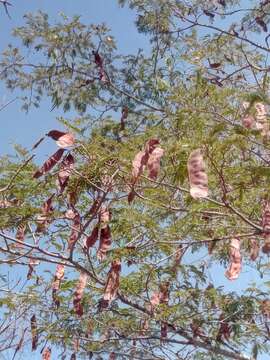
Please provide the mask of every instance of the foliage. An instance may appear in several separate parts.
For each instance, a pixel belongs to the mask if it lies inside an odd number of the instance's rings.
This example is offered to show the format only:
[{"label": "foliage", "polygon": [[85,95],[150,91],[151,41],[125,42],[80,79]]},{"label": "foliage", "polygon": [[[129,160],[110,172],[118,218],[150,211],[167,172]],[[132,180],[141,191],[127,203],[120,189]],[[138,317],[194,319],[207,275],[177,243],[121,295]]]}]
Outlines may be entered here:
[{"label": "foliage", "polygon": [[[269,338],[268,262],[270,225],[269,208],[269,143],[270,133],[267,107],[269,103],[268,27],[270,6],[268,1],[239,2],[234,0],[190,1],[166,0],[121,0],[119,5],[131,7],[136,13],[138,31],[146,35],[149,41],[149,49],[129,55],[119,55],[114,37],[105,25],[84,25],[77,16],[70,18],[63,15],[59,23],[53,25],[45,13],[25,15],[25,25],[14,30],[14,35],[22,41],[23,47],[9,46],[2,55],[0,74],[8,89],[23,91],[22,106],[28,112],[45,97],[51,100],[52,111],[56,108],[63,109],[63,117],[58,120],[72,136],[56,131],[45,134],[35,147],[43,148],[45,141],[55,141],[55,151],[60,148],[45,164],[36,164],[32,150],[17,148],[17,158],[3,156],[0,163],[0,212],[1,262],[17,269],[26,268],[28,281],[19,292],[15,287],[1,296],[2,311],[12,330],[16,319],[20,320],[13,335],[3,338],[1,349],[5,351],[7,344],[18,352],[31,337],[30,319],[35,315],[39,350],[51,347],[61,349],[62,353],[83,358],[180,359],[259,359],[260,353],[270,353]],[[254,267],[263,281],[233,291],[216,285],[218,277],[223,276],[230,267],[229,278],[235,278]],[[191,164],[194,154],[200,155],[193,170]],[[190,186],[196,189],[196,197],[190,195]],[[203,186],[204,191],[197,193],[197,186]],[[238,271],[230,273],[236,263]],[[6,286],[8,279],[1,279]]]}]

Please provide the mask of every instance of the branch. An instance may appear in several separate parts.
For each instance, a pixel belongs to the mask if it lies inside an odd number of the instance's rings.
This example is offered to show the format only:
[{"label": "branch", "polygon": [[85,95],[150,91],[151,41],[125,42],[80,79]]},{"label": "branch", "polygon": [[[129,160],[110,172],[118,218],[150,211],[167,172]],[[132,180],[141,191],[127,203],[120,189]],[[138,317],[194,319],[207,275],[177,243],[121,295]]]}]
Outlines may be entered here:
[{"label": "branch", "polygon": [[[161,321],[166,324],[171,330],[187,340],[188,340],[189,344],[198,347],[216,354],[224,356],[228,359],[243,360],[252,360],[252,358],[244,356],[237,352],[234,352],[226,350],[202,341],[196,339],[189,335],[186,331],[182,329],[176,328],[176,326],[163,320]],[[118,292],[118,297],[123,303],[151,316],[153,316],[151,312],[145,308],[135,303],[134,303],[128,299],[122,294]],[[158,320],[155,321],[159,322]]]},{"label": "branch", "polygon": [[33,155],[25,161],[17,170],[13,176],[11,178],[9,182],[4,188],[0,189],[0,192],[3,192],[9,190],[12,185],[13,182],[19,174],[23,169],[35,156],[36,155]]},{"label": "branch", "polygon": [[205,28],[214,30],[219,32],[222,34],[224,34],[243,41],[257,48],[267,52],[270,52],[270,49],[266,47],[256,43],[235,33],[232,33],[226,30],[223,30],[215,26],[208,24],[208,25],[197,22],[199,21],[194,21],[190,19],[185,17],[180,13],[179,14],[178,9],[174,9],[174,11],[177,17],[181,18],[181,19],[186,21],[193,25]]}]

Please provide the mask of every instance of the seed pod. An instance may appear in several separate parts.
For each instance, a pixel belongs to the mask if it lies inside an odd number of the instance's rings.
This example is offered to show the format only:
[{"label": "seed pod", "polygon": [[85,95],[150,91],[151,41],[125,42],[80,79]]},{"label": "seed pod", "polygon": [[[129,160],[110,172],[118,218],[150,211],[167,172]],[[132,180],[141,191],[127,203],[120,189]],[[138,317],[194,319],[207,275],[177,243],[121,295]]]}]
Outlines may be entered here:
[{"label": "seed pod", "polygon": [[148,166],[149,176],[150,178],[154,179],[157,177],[160,167],[160,160],[163,155],[164,150],[156,146],[160,143],[158,139],[151,139],[147,141],[147,142],[143,151],[139,151],[136,155],[132,163],[132,177],[131,181],[132,187],[130,192],[128,196],[128,202],[131,203],[135,197],[134,186],[139,179],[139,178],[143,173],[147,165]]},{"label": "seed pod", "polygon": [[149,157],[147,165],[149,174],[149,178],[153,179],[151,180],[156,180],[160,170],[160,164],[161,158],[164,154],[164,150],[160,147],[156,147],[152,152]]},{"label": "seed pod", "polygon": [[76,214],[74,218],[73,219],[72,228],[68,242],[68,249],[71,250],[73,249],[78,239],[80,233],[81,227],[81,218],[79,213],[77,211]]},{"label": "seed pod", "polygon": [[268,136],[269,134],[269,126],[267,116],[266,106],[263,103],[257,102],[254,106],[256,110],[256,116],[255,114],[256,124],[256,128],[261,131],[262,136]]},{"label": "seed pod", "polygon": [[255,261],[259,255],[260,247],[258,240],[254,238],[251,238],[250,241],[250,259],[253,261]]},{"label": "seed pod", "polygon": [[97,257],[99,261],[103,261],[106,257],[106,254],[111,245],[111,233],[109,225],[108,224],[105,228],[101,228],[100,233],[100,239],[99,248],[97,252]]},{"label": "seed pod", "polygon": [[263,253],[269,254],[270,252],[270,202],[267,200],[265,200],[263,204],[262,226],[263,229],[264,245],[262,248]]},{"label": "seed pod", "polygon": [[44,202],[42,208],[41,213],[37,218],[37,227],[36,232],[39,233],[44,233],[51,222],[51,221],[50,217],[53,212],[52,199],[53,201],[54,194],[53,194]]},{"label": "seed pod", "polygon": [[24,240],[25,238],[25,233],[26,227],[25,223],[20,223],[17,229],[16,235],[16,239],[21,242],[21,243],[16,243],[16,246],[19,247],[23,247],[23,244],[21,244]]},{"label": "seed pod", "polygon": [[262,301],[260,305],[261,311],[264,317],[268,319],[270,318],[270,300],[268,299],[266,299]]},{"label": "seed pod", "polygon": [[57,266],[55,275],[54,280],[52,286],[52,297],[54,302],[57,307],[59,307],[60,303],[59,299],[57,297],[57,292],[58,292],[60,288],[61,280],[63,279],[65,270],[65,266],[61,264],[58,264]]},{"label": "seed pod", "polygon": [[59,161],[61,158],[64,152],[64,149],[59,149],[41,166],[41,168],[36,171],[33,175],[34,178],[38,178],[50,171]]},{"label": "seed pod", "polygon": [[229,254],[230,254],[230,264],[229,269],[225,272],[225,276],[230,280],[234,280],[238,278],[241,271],[241,264],[242,260],[240,252],[240,240],[236,238],[231,239]]},{"label": "seed pod", "polygon": [[202,155],[200,149],[195,149],[190,155],[188,159],[188,169],[190,188],[190,192],[191,196],[195,199],[200,198],[204,198],[208,196],[208,178],[205,170],[205,166]]},{"label": "seed pod", "polygon": [[31,325],[32,343],[32,351],[37,350],[38,340],[37,323],[35,314],[31,317],[30,321]]},{"label": "seed pod", "polygon": [[229,325],[228,321],[225,320],[223,314],[221,314],[219,319],[220,323],[220,325],[217,337],[217,341],[220,342],[224,339],[228,341],[230,341],[229,340],[231,333],[232,330],[230,325]]},{"label": "seed pod", "polygon": [[81,317],[83,314],[83,308],[81,302],[84,290],[86,286],[88,277],[87,273],[83,272],[81,272],[80,275],[79,280],[77,284],[73,299],[74,309],[77,315]]},{"label": "seed pod", "polygon": [[49,348],[45,348],[42,354],[42,360],[51,360],[51,349]]},{"label": "seed pod", "polygon": [[101,306],[104,308],[108,307],[112,301],[116,298],[118,289],[119,288],[120,278],[121,266],[121,262],[118,260],[113,260],[112,264],[107,277],[107,280],[104,291],[104,294]]},{"label": "seed pod", "polygon": [[60,195],[62,193],[66,187],[67,186],[70,175],[74,167],[74,157],[70,154],[68,155],[67,155],[61,163],[60,168],[58,175],[58,179],[57,183]]}]

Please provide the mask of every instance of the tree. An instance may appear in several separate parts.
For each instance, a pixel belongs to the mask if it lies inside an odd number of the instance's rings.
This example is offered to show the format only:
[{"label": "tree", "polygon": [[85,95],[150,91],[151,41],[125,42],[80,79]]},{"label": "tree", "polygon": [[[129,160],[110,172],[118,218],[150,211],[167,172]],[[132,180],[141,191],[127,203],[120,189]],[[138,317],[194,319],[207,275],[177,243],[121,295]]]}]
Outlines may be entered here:
[{"label": "tree", "polygon": [[[191,359],[260,359],[260,354],[269,353],[269,328],[270,306],[267,282],[270,226],[269,171],[269,71],[268,56],[270,51],[268,29],[270,1],[254,1],[249,4],[232,0],[193,1],[163,0],[121,0],[119,5],[130,6],[136,13],[138,30],[149,38],[149,49],[126,56],[119,54],[113,36],[105,25],[83,25],[78,17],[68,18],[63,15],[59,23],[52,24],[45,13],[25,15],[25,25],[14,30],[14,35],[22,41],[22,49],[11,45],[2,55],[0,76],[9,90],[23,90],[22,107],[28,111],[45,97],[51,99],[52,110],[59,108],[72,117],[58,119],[66,130],[51,129],[29,150],[17,147],[18,159],[2,156],[0,181],[1,201],[0,231],[1,241],[1,262],[16,269],[27,268],[28,281],[20,292],[13,288],[2,296],[1,304],[7,320],[16,315],[20,322],[9,345],[18,351],[31,340],[33,349],[40,348],[44,359],[49,359],[51,350],[56,348],[72,358]],[[216,276],[220,276],[220,264],[223,268],[224,281],[241,281],[241,271],[249,271],[253,267],[258,272],[258,282],[238,291],[216,286]],[[34,153],[38,146],[41,152],[45,141],[55,142],[55,153],[43,164],[37,164]]]}]

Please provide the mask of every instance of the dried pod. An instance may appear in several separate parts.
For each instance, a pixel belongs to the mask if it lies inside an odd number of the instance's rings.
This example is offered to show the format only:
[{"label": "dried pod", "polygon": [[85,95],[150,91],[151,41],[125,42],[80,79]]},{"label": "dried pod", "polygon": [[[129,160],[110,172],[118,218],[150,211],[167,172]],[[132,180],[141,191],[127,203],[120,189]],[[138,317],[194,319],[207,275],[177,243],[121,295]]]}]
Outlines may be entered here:
[{"label": "dried pod", "polygon": [[38,338],[37,323],[35,314],[33,314],[30,320],[31,327],[32,343],[32,351],[36,350],[38,345]]},{"label": "dried pod", "polygon": [[99,248],[97,252],[97,257],[99,261],[103,261],[106,257],[106,254],[111,245],[112,242],[111,237],[111,233],[109,225],[108,224],[105,228],[101,228],[100,233],[100,239]]},{"label": "dried pod", "polygon": [[242,107],[242,111],[244,114],[242,118],[242,122],[243,126],[249,129],[253,128],[253,127],[255,124],[255,119],[253,115],[249,113],[250,107],[250,103],[248,102],[243,102]]},{"label": "dried pod", "polygon": [[51,218],[50,220],[51,215],[53,212],[52,199],[53,201],[54,194],[53,194],[44,202],[42,208],[41,213],[37,218],[37,227],[36,232],[39,233],[44,233],[51,222]]},{"label": "dried pod", "polygon": [[54,302],[57,307],[60,305],[59,299],[57,297],[57,292],[58,292],[60,288],[61,280],[63,279],[65,270],[65,266],[61,264],[58,264],[56,270],[53,283],[52,286],[52,297]]},{"label": "dried pod", "polygon": [[170,283],[169,282],[165,282],[160,285],[159,290],[158,292],[154,292],[150,300],[150,311],[154,311],[157,305],[158,306],[160,304],[168,304],[169,298],[169,287]]},{"label": "dried pod", "polygon": [[74,207],[76,204],[78,200],[78,192],[76,190],[78,189],[76,189],[73,191],[68,193],[67,196],[68,203],[71,208],[75,208]]},{"label": "dried pod", "polygon": [[42,353],[42,360],[51,360],[51,349],[49,348],[45,348],[43,352]]},{"label": "dried pod", "polygon": [[154,311],[157,305],[158,306],[160,303],[160,292],[154,292],[152,296],[151,297],[150,301],[151,307],[151,311]]},{"label": "dried pod", "polygon": [[161,337],[163,338],[167,338],[168,332],[168,325],[166,323],[162,322],[161,325]]},{"label": "dried pod", "polygon": [[86,286],[88,277],[87,273],[83,272],[81,272],[80,275],[76,288],[74,295],[73,301],[74,309],[76,313],[78,316],[82,316],[83,314],[83,308],[81,302],[84,290]]},{"label": "dried pod", "polygon": [[16,204],[14,201],[10,201],[6,199],[2,199],[4,200],[0,200],[0,209],[5,209],[16,205]]},{"label": "dried pod", "polygon": [[270,252],[270,204],[269,200],[265,200],[263,204],[262,226],[263,229],[264,245],[262,248],[263,253],[269,254]]},{"label": "dried pod", "polygon": [[99,218],[100,238],[99,247],[97,253],[97,258],[101,261],[105,260],[106,254],[111,245],[111,233],[110,228],[108,224],[111,218],[111,216],[110,212],[107,207],[103,205],[100,210],[99,214]]},{"label": "dried pod", "polygon": [[141,335],[145,335],[146,333],[149,329],[149,319],[147,318],[143,320],[142,320],[140,324],[140,329],[141,329],[140,331]]},{"label": "dried pod", "polygon": [[108,273],[106,285],[105,286],[103,299],[102,303],[102,307],[106,307],[109,306],[112,301],[116,298],[118,289],[119,287],[120,280],[121,264],[120,260],[113,260],[111,267]]},{"label": "dried pod", "polygon": [[41,168],[36,171],[33,176],[34,178],[38,178],[50,171],[59,161],[61,159],[64,152],[64,149],[59,149],[41,166]]},{"label": "dried pod", "polygon": [[244,127],[247,127],[245,128],[249,129],[253,128],[254,123],[255,125],[255,120],[253,116],[251,115],[245,115],[242,119],[242,123]]},{"label": "dried pod", "polygon": [[74,209],[75,208],[72,208],[68,209],[65,213],[65,218],[69,220],[74,220],[74,217],[75,219],[77,213],[76,212]]},{"label": "dried pod", "polygon": [[207,246],[208,248],[208,252],[210,256],[213,252],[213,251],[217,244],[217,240],[211,240],[212,241],[209,241]]},{"label": "dried pod", "polygon": [[270,300],[268,299],[266,299],[262,301],[260,305],[261,311],[264,317],[268,319],[270,319]]},{"label": "dried pod", "polygon": [[159,143],[159,139],[149,139],[146,144],[144,150],[137,153],[132,163],[132,177],[131,182],[132,186],[131,191],[128,196],[128,202],[131,203],[135,197],[134,186],[143,172],[148,163],[152,153],[157,149],[150,160],[150,163],[148,169],[149,173],[149,177],[155,179],[158,174],[160,166],[160,159],[164,153],[163,149],[156,147]]},{"label": "dried pod", "polygon": [[24,223],[20,223],[17,229],[16,236],[16,238],[19,242],[20,240],[20,243],[16,243],[16,246],[20,247],[24,247],[23,246],[22,242],[23,244],[25,237],[26,224]]},{"label": "dried pod", "polygon": [[80,343],[80,339],[77,337],[76,336],[73,340],[73,348],[75,353],[77,353],[79,351]]},{"label": "dried pod", "polygon": [[109,209],[104,205],[102,205],[100,209],[99,216],[99,220],[100,226],[101,228],[105,228],[109,222],[111,218],[111,215]]},{"label": "dried pod", "polygon": [[116,360],[116,354],[113,352],[111,352],[109,356],[109,360]]},{"label": "dried pod", "polygon": [[204,163],[200,148],[195,150],[194,151],[193,150],[188,159],[188,171],[190,187],[190,192],[191,196],[195,199],[200,198],[204,198],[208,196],[208,178],[205,169],[205,165]]},{"label": "dried pod", "polygon": [[263,31],[267,33],[268,31],[267,25],[263,19],[262,18],[262,17],[257,16],[255,19],[256,23],[261,27]]},{"label": "dried pod", "polygon": [[145,151],[141,151],[137,153],[132,163],[132,183],[135,183],[143,172],[147,163],[148,157]]},{"label": "dried pod", "polygon": [[269,126],[267,116],[266,106],[263,103],[257,102],[254,106],[256,110],[255,118],[256,120],[256,128],[261,131],[262,136],[268,136],[269,134]]},{"label": "dried pod", "polygon": [[63,192],[66,187],[67,186],[70,175],[74,167],[74,157],[70,154],[68,155],[67,155],[61,163],[60,168],[58,175],[58,187],[60,194]]},{"label": "dried pod", "polygon": [[240,252],[240,240],[236,238],[234,238],[231,240],[229,253],[230,257],[230,264],[229,269],[225,272],[225,276],[230,280],[234,280],[238,278],[241,271],[241,266],[242,260]]},{"label": "dried pod", "polygon": [[145,149],[146,154],[148,154],[148,156],[153,152],[156,147],[160,143],[158,139],[153,138],[153,139],[148,140],[146,144]]},{"label": "dried pod", "polygon": [[180,244],[177,249],[175,253],[172,269],[171,268],[172,272],[176,272],[179,265],[180,265],[182,257],[183,257],[184,253],[183,246]]},{"label": "dried pod", "polygon": [[232,331],[231,327],[227,321],[225,319],[223,314],[221,314],[219,319],[220,323],[220,325],[217,337],[217,341],[220,342],[224,340],[222,339],[229,341],[230,336]]},{"label": "dried pod", "polygon": [[128,114],[128,109],[125,105],[122,109],[122,111],[120,123],[120,129],[122,132],[125,128],[126,118],[127,120]]},{"label": "dried pod", "polygon": [[85,245],[87,249],[87,250],[93,246],[96,242],[98,238],[99,233],[99,229],[98,226],[95,226],[93,229],[91,235],[87,237]]},{"label": "dried pod", "polygon": [[134,199],[136,195],[135,191],[134,190],[133,188],[129,193],[128,196],[128,202],[129,204],[132,203],[132,202]]},{"label": "dried pod", "polygon": [[79,213],[77,211],[76,214],[74,218],[73,219],[72,228],[70,236],[68,242],[68,249],[71,250],[73,249],[78,239],[81,229],[81,218]]},{"label": "dried pod", "polygon": [[253,261],[255,261],[259,255],[260,248],[259,241],[257,239],[253,238],[251,238],[250,241],[250,259]]},{"label": "dried pod", "polygon": [[94,323],[92,319],[89,319],[87,325],[87,330],[85,335],[87,338],[92,336],[93,335],[94,327]]},{"label": "dried pod", "polygon": [[169,282],[165,282],[160,285],[160,293],[159,298],[160,296],[160,303],[163,304],[168,304],[169,298],[169,288],[170,284]]},{"label": "dried pod", "polygon": [[39,264],[39,261],[32,258],[30,258],[28,266],[27,280],[30,280],[32,276],[34,269],[35,266]]},{"label": "dried pod", "polygon": [[164,150],[160,147],[156,147],[152,152],[149,157],[147,165],[149,174],[149,178],[153,179],[151,180],[156,180],[160,170],[160,162],[161,158],[164,154]]},{"label": "dried pod", "polygon": [[102,82],[106,83],[107,82],[107,78],[106,73],[104,69],[103,63],[103,59],[97,51],[93,51],[94,58],[95,60],[95,64],[97,65],[99,74],[99,78]]},{"label": "dried pod", "polygon": [[101,205],[102,201],[102,197],[99,195],[94,201],[89,211],[89,214],[92,215],[96,215]]}]

